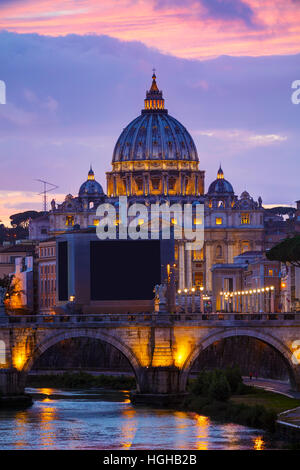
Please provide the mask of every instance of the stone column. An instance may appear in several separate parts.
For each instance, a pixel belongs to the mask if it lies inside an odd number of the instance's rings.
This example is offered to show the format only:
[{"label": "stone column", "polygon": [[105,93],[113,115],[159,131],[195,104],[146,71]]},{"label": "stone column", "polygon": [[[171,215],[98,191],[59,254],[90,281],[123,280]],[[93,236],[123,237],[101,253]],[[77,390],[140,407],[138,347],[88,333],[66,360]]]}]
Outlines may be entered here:
[{"label": "stone column", "polygon": [[212,246],[210,242],[206,242],[205,245],[205,277],[206,277],[205,281],[205,285],[206,291],[211,291],[212,289],[212,281],[211,265],[212,265],[211,260],[211,254]]},{"label": "stone column", "polygon": [[195,174],[195,184],[194,182],[195,186],[195,191],[194,193],[197,197],[198,193],[198,176],[196,172]]},{"label": "stone column", "polygon": [[183,290],[185,287],[185,271],[184,252],[185,252],[184,248],[184,244],[183,242],[179,242],[179,248],[178,253],[179,263],[179,289]]},{"label": "stone column", "polygon": [[230,263],[233,263],[233,244],[232,242],[228,242],[228,261],[226,262]]},{"label": "stone column", "polygon": [[263,312],[263,293],[260,291],[258,294],[258,308],[259,312]]},{"label": "stone column", "polygon": [[185,250],[186,262],[186,286],[189,290],[192,286],[192,251],[190,250]]},{"label": "stone column", "polygon": [[245,298],[245,313],[248,313],[249,309],[249,294],[247,293],[246,295],[246,292],[244,296]]},{"label": "stone column", "polygon": [[125,177],[123,177],[123,181],[125,185],[125,194],[127,197],[128,193],[127,182],[127,178]]},{"label": "stone column", "polygon": [[223,294],[221,296],[221,310],[224,310],[224,291]]},{"label": "stone column", "polygon": [[203,291],[200,291],[200,312],[203,313],[204,313],[204,304],[203,295],[204,295]]},{"label": "stone column", "polygon": [[275,311],[275,304],[274,306],[275,302],[274,303],[275,299],[275,291],[273,288],[271,291],[271,300],[270,309],[271,313],[274,313]]},{"label": "stone column", "polygon": [[166,178],[166,195],[170,194],[169,193],[169,176],[167,173]]}]

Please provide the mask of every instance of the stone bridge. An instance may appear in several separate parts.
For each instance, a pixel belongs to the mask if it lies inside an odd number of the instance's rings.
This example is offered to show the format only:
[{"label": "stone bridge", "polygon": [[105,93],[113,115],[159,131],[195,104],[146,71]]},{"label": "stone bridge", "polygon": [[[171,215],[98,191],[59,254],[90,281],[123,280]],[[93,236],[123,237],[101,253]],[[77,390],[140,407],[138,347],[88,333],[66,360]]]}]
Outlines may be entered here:
[{"label": "stone bridge", "polygon": [[57,315],[47,316],[12,316],[1,318],[0,329],[0,392],[3,396],[23,394],[27,374],[37,358],[52,346],[67,338],[85,337],[97,339],[108,343],[118,349],[129,361],[136,377],[137,389],[135,400],[141,402],[157,398],[161,404],[162,397],[169,401],[185,393],[189,371],[200,352],[218,340],[235,336],[249,336],[266,343],[277,351],[285,361],[293,389],[300,390],[300,314],[291,313],[279,314],[243,314],[239,313],[221,314],[140,314]]}]

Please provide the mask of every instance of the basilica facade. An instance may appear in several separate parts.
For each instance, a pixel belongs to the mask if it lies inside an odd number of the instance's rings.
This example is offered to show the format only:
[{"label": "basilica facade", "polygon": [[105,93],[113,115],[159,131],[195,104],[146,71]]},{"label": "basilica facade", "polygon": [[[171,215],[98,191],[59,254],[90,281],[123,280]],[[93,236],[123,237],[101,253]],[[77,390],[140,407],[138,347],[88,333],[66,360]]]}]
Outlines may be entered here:
[{"label": "basilica facade", "polygon": [[[175,203],[189,203],[194,207],[198,204],[204,204],[204,247],[197,250],[185,250],[184,240],[175,242],[175,276],[178,289],[189,289],[195,286],[202,286],[208,294],[212,294],[212,265],[223,263],[233,263],[235,256],[248,251],[264,251],[264,211],[261,198],[256,201],[245,190],[239,198],[235,193],[231,183],[225,179],[223,169],[219,168],[215,179],[205,191],[204,171],[199,168],[199,159],[196,147],[192,137],[186,128],[176,119],[168,114],[162,92],[157,85],[155,73],[153,74],[151,88],[147,91],[144,106],[139,116],[126,126],[117,141],[113,153],[111,171],[106,172],[107,186],[106,193],[96,179],[92,167],[88,173],[87,179],[81,186],[77,196],[67,195],[63,203],[57,204],[53,199],[48,216],[33,220],[30,225],[30,239],[42,240],[73,230],[90,229],[100,223],[96,213],[97,207],[104,202],[113,204],[118,211],[119,197],[126,196],[129,206],[134,203],[141,203],[148,205],[157,203],[171,205]],[[194,224],[203,223],[194,219]],[[176,224],[174,217],[171,224]]]}]

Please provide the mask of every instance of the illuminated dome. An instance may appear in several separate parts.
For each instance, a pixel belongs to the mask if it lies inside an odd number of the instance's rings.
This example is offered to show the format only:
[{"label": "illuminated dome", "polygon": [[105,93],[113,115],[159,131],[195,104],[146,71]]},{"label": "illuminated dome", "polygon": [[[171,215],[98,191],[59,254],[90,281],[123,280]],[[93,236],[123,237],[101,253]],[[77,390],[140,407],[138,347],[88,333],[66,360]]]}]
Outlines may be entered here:
[{"label": "illuminated dome", "polygon": [[224,174],[222,169],[221,166],[220,167],[217,174],[217,179],[210,184],[207,194],[212,195],[230,194],[234,195],[234,191],[232,186],[228,181],[224,179]]},{"label": "illuminated dome", "polygon": [[94,172],[91,166],[88,174],[88,178],[81,186],[79,190],[79,197],[82,197],[87,196],[91,197],[103,196],[104,194],[102,186],[95,180]]},{"label": "illuminated dome", "polygon": [[162,96],[162,91],[159,91],[156,82],[156,74],[152,75],[152,85],[150,89],[146,94],[145,107],[142,111],[140,116],[133,120],[122,132],[116,144],[113,154],[112,163],[135,161],[163,160],[168,161],[172,160],[183,161],[198,162],[198,157],[196,147],[190,134],[182,124],[170,115],[164,107],[164,100]]}]

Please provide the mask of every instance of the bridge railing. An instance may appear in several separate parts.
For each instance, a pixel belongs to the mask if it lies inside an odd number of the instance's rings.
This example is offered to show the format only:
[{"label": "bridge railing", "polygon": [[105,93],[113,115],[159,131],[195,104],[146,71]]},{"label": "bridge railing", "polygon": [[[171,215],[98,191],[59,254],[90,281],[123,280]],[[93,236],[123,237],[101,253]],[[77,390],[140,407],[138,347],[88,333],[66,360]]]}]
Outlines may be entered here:
[{"label": "bridge railing", "polygon": [[91,324],[95,325],[118,323],[127,323],[125,324],[139,323],[168,323],[187,322],[208,324],[213,323],[236,322],[268,322],[273,323],[280,322],[295,321],[300,322],[300,312],[298,313],[211,313],[207,314],[177,313],[173,314],[165,313],[143,313],[121,314],[103,314],[83,315],[79,314],[57,315],[26,315],[22,316],[18,315],[2,318],[1,325],[7,324],[17,326],[30,325],[50,327],[73,325],[80,326],[84,324]]}]

